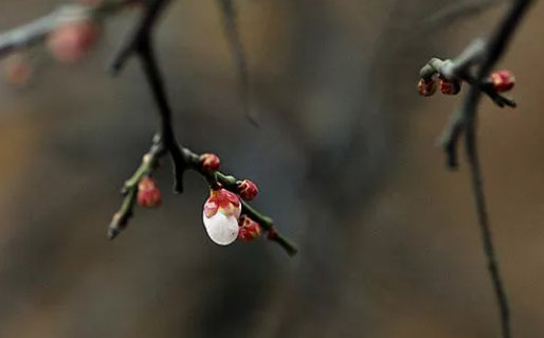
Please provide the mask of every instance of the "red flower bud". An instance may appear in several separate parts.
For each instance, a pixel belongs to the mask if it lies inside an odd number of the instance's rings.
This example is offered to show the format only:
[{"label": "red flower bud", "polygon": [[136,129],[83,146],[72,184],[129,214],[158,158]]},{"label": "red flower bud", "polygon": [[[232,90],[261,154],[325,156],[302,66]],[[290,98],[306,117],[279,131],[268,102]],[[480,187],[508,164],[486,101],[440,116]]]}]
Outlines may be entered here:
[{"label": "red flower bud", "polygon": [[56,29],[48,38],[47,45],[50,51],[57,60],[61,62],[71,63],[76,62],[82,59],[87,51],[93,47],[98,39],[99,33],[98,26],[90,20],[84,19],[77,21],[67,23]]},{"label": "red flower bud", "polygon": [[494,72],[490,75],[490,80],[494,90],[498,92],[503,92],[511,90],[515,84],[515,79],[514,75],[511,71],[507,70],[502,70]]},{"label": "red flower bud", "polygon": [[142,178],[139,182],[138,187],[137,201],[140,206],[147,208],[154,208],[158,207],[161,203],[161,193],[158,187],[156,181],[152,178],[147,176]]},{"label": "red flower bud", "polygon": [[217,155],[210,153],[205,153],[200,156],[200,159],[202,163],[202,169],[207,172],[212,173],[220,169],[220,159]]},{"label": "red flower bud", "polygon": [[237,189],[238,193],[242,199],[247,200],[249,201],[254,199],[257,196],[258,192],[258,188],[254,182],[250,180],[246,179],[245,180],[237,182]]},{"label": "red flower bud", "polygon": [[428,96],[432,96],[436,91],[436,84],[435,80],[431,79],[423,79],[423,78],[419,80],[418,85],[418,90],[420,95],[428,97]]},{"label": "red flower bud", "polygon": [[454,79],[456,80],[448,80],[444,78],[440,78],[440,89],[443,94],[448,95],[455,95],[459,93],[461,89],[461,84],[460,80]]},{"label": "red flower bud", "polygon": [[239,199],[237,195],[225,189],[222,188],[217,190],[210,190],[210,196],[205,203],[204,208],[204,215],[209,218],[213,217],[218,211],[222,213],[226,216],[233,216],[237,219],[239,218],[241,211],[241,204]]},{"label": "red flower bud", "polygon": [[240,229],[237,237],[246,242],[252,241],[260,236],[261,232],[261,228],[258,223],[247,216],[242,214],[239,221]]}]

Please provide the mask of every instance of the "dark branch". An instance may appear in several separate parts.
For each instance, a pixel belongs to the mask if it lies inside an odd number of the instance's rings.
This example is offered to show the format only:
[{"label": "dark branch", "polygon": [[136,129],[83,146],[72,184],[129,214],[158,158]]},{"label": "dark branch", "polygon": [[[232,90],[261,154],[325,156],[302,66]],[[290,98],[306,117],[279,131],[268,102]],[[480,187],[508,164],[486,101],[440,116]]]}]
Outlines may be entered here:
[{"label": "dark branch", "polygon": [[159,111],[160,123],[158,136],[160,151],[169,153],[172,159],[175,180],[174,187],[174,191],[180,193],[183,191],[183,174],[186,168],[185,161],[175,137],[172,125],[172,111],[168,101],[163,79],[156,58],[153,45],[153,30],[162,12],[170,2],[170,0],[148,0],[145,5],[146,7],[142,14],[142,16],[132,34],[114,58],[111,66],[114,74],[118,73],[132,56],[137,56],[140,60],[149,85]]},{"label": "dark branch", "polygon": [[[167,96],[163,78],[161,74],[152,44],[152,32],[161,13],[169,2],[169,0],[149,0],[146,4],[143,15],[132,34],[115,57],[112,66],[114,73],[118,73],[132,56],[136,56],[140,59],[142,67],[159,112],[160,123],[159,130],[154,139],[150,152],[145,155],[141,165],[131,179],[125,183],[125,198],[121,208],[115,215],[110,225],[108,233],[110,238],[114,238],[126,227],[133,212],[137,190],[137,183],[144,175],[149,175],[156,166],[161,157],[167,153],[170,155],[174,168],[175,184],[174,191],[182,192],[183,173],[188,169],[196,170],[206,179],[211,187],[223,186],[224,188],[236,193],[236,178],[217,172],[211,175],[203,169],[200,156],[188,149],[180,146],[176,140],[172,122],[172,111]],[[276,231],[272,219],[259,213],[246,202],[242,202],[242,212],[260,224],[268,234],[268,238],[283,247],[289,255],[294,255],[298,250],[295,245],[282,236]]]},{"label": "dark branch", "polygon": [[[457,164],[457,147],[461,134],[465,133],[465,148],[470,168],[472,184],[482,241],[489,271],[499,308],[502,333],[503,338],[511,338],[510,313],[508,299],[498,265],[498,261],[494,247],[485,197],[482,171],[478,153],[476,132],[477,110],[483,94],[489,95],[498,106],[514,106],[514,102],[497,94],[491,93],[487,80],[490,72],[504,52],[521,20],[533,1],[529,0],[515,0],[491,37],[485,42],[480,42],[472,45],[456,60],[447,65],[434,63],[428,66],[439,72],[444,73],[448,78],[455,77],[463,79],[471,84],[460,109],[454,113],[441,139],[441,143],[446,151],[449,167],[455,168]],[[476,67],[474,75],[469,77],[470,67]],[[428,73],[422,70],[422,77]]]},{"label": "dark branch", "polygon": [[483,11],[505,2],[507,0],[480,0],[478,1],[471,0],[462,2],[460,1],[456,2],[430,16],[421,23],[422,28],[429,29],[435,29],[440,26],[445,26],[450,25],[461,19],[480,14]]},{"label": "dark branch", "polygon": [[[493,243],[484,193],[482,172],[478,154],[476,134],[476,114],[478,105],[481,99],[482,92],[478,85],[471,87],[465,99],[463,113],[465,125],[465,145],[471,169],[472,182],[484,250],[488,261],[488,267],[493,284],[500,311],[503,338],[511,338],[510,317],[508,299],[500,273],[497,259]],[[533,0],[517,0],[512,5],[508,12],[489,41],[487,51],[476,77],[476,83],[481,83],[489,74],[491,70],[502,55],[513,34]]]}]

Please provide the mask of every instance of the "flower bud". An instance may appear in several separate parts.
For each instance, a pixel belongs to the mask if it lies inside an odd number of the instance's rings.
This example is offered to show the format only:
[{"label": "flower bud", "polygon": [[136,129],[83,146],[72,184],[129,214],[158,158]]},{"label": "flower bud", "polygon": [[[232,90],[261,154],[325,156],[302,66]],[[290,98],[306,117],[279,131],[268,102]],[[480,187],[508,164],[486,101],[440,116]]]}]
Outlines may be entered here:
[{"label": "flower bud", "polygon": [[140,180],[138,184],[138,188],[137,201],[140,206],[147,208],[154,208],[158,207],[161,203],[161,193],[159,189],[155,180],[151,177],[145,176]]},{"label": "flower bud", "polygon": [[259,237],[261,233],[261,228],[259,224],[255,221],[250,218],[246,215],[241,215],[239,222],[240,228],[238,236],[242,241],[248,242],[253,240]]},{"label": "flower bud", "polygon": [[98,26],[90,20],[86,19],[67,23],[58,28],[48,37],[47,46],[51,53],[59,62],[72,63],[79,61],[83,58],[87,51],[93,47],[98,39],[99,33]]},{"label": "flower bud", "polygon": [[200,156],[200,159],[202,163],[202,169],[207,172],[212,173],[220,169],[220,159],[217,155],[210,153],[205,153]]},{"label": "flower bud", "polygon": [[10,84],[15,86],[22,87],[28,84],[33,74],[33,68],[31,64],[29,59],[23,54],[13,54],[4,60],[3,69],[6,81]]},{"label": "flower bud", "polygon": [[436,82],[432,78],[428,79],[423,79],[423,78],[419,80],[418,84],[418,88],[419,94],[426,97],[431,96],[436,92]]},{"label": "flower bud", "polygon": [[461,84],[460,80],[456,79],[452,80],[448,80],[444,78],[440,78],[440,89],[443,94],[448,95],[455,95],[459,93],[461,89]]},{"label": "flower bud", "polygon": [[203,222],[207,233],[213,242],[219,245],[228,245],[235,241],[238,236],[239,230],[238,220],[242,209],[241,203],[237,195],[225,189],[222,188],[217,190],[211,190],[210,196],[204,205],[203,212]]},{"label": "flower bud", "polygon": [[246,179],[245,180],[237,182],[237,189],[238,193],[242,199],[249,201],[254,199],[257,196],[258,192],[258,188],[254,182],[250,180]]},{"label": "flower bud", "polygon": [[514,75],[511,71],[507,70],[502,70],[494,72],[490,75],[490,80],[494,90],[498,92],[505,92],[510,90],[514,87],[515,83],[515,79]]}]

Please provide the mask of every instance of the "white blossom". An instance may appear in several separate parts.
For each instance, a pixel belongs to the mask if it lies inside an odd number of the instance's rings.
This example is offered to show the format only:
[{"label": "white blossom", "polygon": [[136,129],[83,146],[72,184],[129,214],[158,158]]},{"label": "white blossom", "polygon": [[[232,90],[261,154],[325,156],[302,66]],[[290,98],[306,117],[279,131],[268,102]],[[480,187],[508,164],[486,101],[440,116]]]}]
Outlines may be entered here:
[{"label": "white blossom", "polygon": [[231,244],[237,239],[239,230],[238,219],[234,216],[227,216],[221,212],[217,212],[214,216],[208,217],[203,212],[203,222],[207,233],[211,240],[217,244],[225,246]]}]

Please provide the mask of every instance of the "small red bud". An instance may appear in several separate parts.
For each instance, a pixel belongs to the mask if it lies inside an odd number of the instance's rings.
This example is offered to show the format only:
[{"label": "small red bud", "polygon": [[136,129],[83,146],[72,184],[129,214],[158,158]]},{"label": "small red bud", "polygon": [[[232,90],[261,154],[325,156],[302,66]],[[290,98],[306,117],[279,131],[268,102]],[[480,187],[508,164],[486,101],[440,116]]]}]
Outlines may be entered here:
[{"label": "small red bud", "polygon": [[258,192],[258,187],[253,181],[246,179],[245,180],[237,182],[237,189],[238,193],[242,199],[249,201],[254,199],[257,196]]},{"label": "small red bud", "polygon": [[448,80],[444,78],[440,78],[440,89],[443,94],[448,95],[455,95],[459,93],[461,89],[461,84],[460,80],[456,79],[452,80]]},{"label": "small red bud", "polygon": [[240,216],[239,224],[240,228],[239,230],[238,237],[245,242],[249,242],[259,237],[261,233],[261,228],[259,224],[255,221],[245,215]]},{"label": "small red bud", "polygon": [[147,176],[142,178],[139,182],[138,187],[137,201],[140,206],[147,208],[154,208],[158,207],[161,203],[161,193],[158,187],[156,181],[152,178]]},{"label": "small red bud", "polygon": [[202,169],[207,172],[212,173],[220,169],[220,159],[217,155],[210,153],[205,153],[200,156],[200,159],[202,163]]},{"label": "small red bud", "polygon": [[419,80],[418,84],[418,88],[419,94],[426,97],[431,96],[436,92],[436,84],[435,80],[431,79],[423,79],[423,78]]},{"label": "small red bud", "polygon": [[494,72],[490,75],[490,80],[494,90],[498,92],[505,92],[510,90],[514,87],[515,83],[515,79],[514,75],[511,71],[507,70],[502,70]]},{"label": "small red bud", "polygon": [[93,21],[86,19],[67,23],[58,28],[48,37],[47,44],[48,48],[54,57],[60,62],[71,63],[81,60],[89,49],[93,47],[98,39],[99,33],[98,27]]}]

